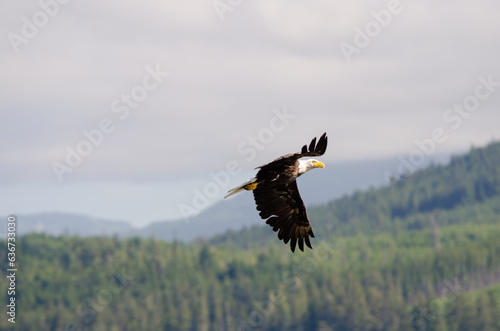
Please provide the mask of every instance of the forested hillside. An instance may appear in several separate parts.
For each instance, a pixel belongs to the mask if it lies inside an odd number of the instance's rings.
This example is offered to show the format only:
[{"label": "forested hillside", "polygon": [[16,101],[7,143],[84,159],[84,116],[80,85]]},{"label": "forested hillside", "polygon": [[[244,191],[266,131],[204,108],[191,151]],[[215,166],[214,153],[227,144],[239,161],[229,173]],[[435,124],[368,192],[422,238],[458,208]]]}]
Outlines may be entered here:
[{"label": "forested hillside", "polygon": [[[500,228],[495,225],[463,225],[447,227],[439,231],[438,238],[429,230],[393,235],[387,234],[335,237],[315,245],[315,249],[307,254],[291,254],[287,247],[275,244],[258,249],[240,250],[191,244],[168,243],[159,240],[95,238],[48,237],[39,235],[26,236],[20,240],[18,249],[19,263],[16,300],[18,304],[16,325],[22,330],[111,330],[334,330],[410,330],[413,325],[420,330],[454,330],[498,330],[500,326]],[[10,325],[5,318],[0,321],[0,329],[7,329]],[[7,277],[1,277],[0,286],[7,289]]]},{"label": "forested hillside", "polygon": [[[357,193],[308,210],[317,239],[313,241],[314,249],[292,254],[267,225],[238,232],[231,232],[206,242],[187,244],[150,239],[87,238],[28,235],[17,239],[16,329],[21,330],[302,330],[307,331],[398,330],[500,330],[500,144],[494,143],[482,149],[472,149],[468,155],[455,157],[448,166],[435,166],[397,180],[390,186]],[[1,269],[0,288],[8,288],[5,268]],[[0,240],[0,255],[7,256],[7,243]],[[12,326],[4,317],[0,322],[0,329],[5,330]]]}]

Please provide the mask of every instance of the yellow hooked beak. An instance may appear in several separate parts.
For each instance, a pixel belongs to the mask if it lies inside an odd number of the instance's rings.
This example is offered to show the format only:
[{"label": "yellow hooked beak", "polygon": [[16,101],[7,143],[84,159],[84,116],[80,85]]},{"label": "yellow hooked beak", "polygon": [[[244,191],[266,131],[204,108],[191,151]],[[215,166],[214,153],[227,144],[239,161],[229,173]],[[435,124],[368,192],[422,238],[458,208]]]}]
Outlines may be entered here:
[{"label": "yellow hooked beak", "polygon": [[322,162],[318,161],[317,161],[312,164],[316,167],[322,168],[325,168],[325,166]]}]

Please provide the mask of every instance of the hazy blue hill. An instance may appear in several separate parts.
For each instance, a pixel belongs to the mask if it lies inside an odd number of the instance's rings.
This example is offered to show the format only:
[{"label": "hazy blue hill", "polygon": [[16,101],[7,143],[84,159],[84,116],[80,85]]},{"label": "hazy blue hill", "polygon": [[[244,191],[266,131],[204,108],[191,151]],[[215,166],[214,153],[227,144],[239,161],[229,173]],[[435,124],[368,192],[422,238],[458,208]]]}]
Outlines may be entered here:
[{"label": "hazy blue hill", "polygon": [[49,212],[51,213],[46,213],[27,215],[20,214],[16,216],[19,221],[19,225],[17,229],[19,235],[24,235],[30,233],[44,233],[52,235],[76,235],[84,237],[89,236],[124,234],[132,229],[131,225],[126,222],[102,219],[86,215],[66,213]]},{"label": "hazy blue hill", "polygon": [[[252,195],[243,193],[230,199],[220,201],[203,211],[198,215],[186,220],[157,221],[142,228],[136,228],[125,222],[104,219],[85,215],[55,212],[27,215],[17,215],[22,225],[19,230],[19,234],[23,235],[29,233],[44,233],[55,236],[62,234],[77,235],[82,237],[100,235],[117,235],[121,237],[133,236],[152,237],[168,240],[176,240],[184,242],[189,242],[202,238],[207,238],[230,230],[237,231],[253,225],[263,224],[255,208]],[[300,179],[299,185],[302,196],[308,206],[316,205],[327,202],[358,190],[363,190],[373,186],[379,186],[387,181],[383,173],[398,166],[398,161],[395,157],[386,159],[336,163],[328,163],[325,169],[312,172]],[[444,156],[436,156],[437,163],[448,159]]]},{"label": "hazy blue hill", "polygon": [[189,242],[201,238],[207,238],[224,232],[230,230],[240,230],[248,226],[254,225],[259,223],[259,219],[254,216],[253,209],[253,201],[249,200],[250,197],[238,196],[230,201],[230,203],[220,203],[208,208],[200,214],[184,220],[155,222],[141,229],[129,232],[129,236],[137,235],[145,238],[152,237],[171,241],[176,240],[184,242]]}]

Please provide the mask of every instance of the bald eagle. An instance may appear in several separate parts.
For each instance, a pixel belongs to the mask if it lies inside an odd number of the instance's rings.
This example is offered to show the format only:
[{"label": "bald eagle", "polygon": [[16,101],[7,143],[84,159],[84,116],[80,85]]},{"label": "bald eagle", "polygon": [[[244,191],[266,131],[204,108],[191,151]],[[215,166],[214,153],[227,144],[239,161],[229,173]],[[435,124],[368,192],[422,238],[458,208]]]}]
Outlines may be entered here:
[{"label": "bald eagle", "polygon": [[278,231],[278,238],[286,244],[290,241],[290,248],[293,253],[298,242],[299,250],[304,251],[304,240],[308,247],[312,249],[309,237],[314,237],[304,204],[297,187],[296,179],[308,171],[315,168],[324,168],[324,164],[316,159],[310,159],[302,160],[303,157],[321,156],[325,153],[327,146],[327,137],[325,132],[316,143],[316,136],[308,145],[303,145],[301,152],[284,155],[269,163],[256,168],[260,169],[254,177],[241,185],[228,191],[226,198],[239,192],[245,190],[253,191],[254,198],[260,217],[276,231]]}]

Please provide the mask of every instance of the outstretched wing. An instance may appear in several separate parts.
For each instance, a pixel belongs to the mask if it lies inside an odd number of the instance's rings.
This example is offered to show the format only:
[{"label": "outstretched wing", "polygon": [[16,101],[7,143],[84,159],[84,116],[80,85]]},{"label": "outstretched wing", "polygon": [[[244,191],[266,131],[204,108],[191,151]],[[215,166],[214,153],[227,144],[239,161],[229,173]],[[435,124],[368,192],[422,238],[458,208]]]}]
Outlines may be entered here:
[{"label": "outstretched wing", "polygon": [[304,145],[301,150],[301,152],[289,154],[280,157],[269,163],[256,168],[257,169],[269,170],[270,169],[275,169],[280,172],[283,167],[287,167],[294,164],[296,160],[303,157],[322,156],[326,151],[327,147],[328,139],[325,132],[319,139],[316,143],[316,137],[312,139],[309,145]]},{"label": "outstretched wing", "polygon": [[314,138],[313,139],[309,145],[309,149],[307,145],[303,145],[301,152],[299,153],[294,154],[294,155],[298,155],[300,159],[300,157],[319,156],[323,155],[326,151],[328,140],[328,139],[325,132],[320,138],[316,145],[316,137]]},{"label": "outstretched wing", "polygon": [[258,186],[253,192],[257,208],[260,212],[259,214],[263,219],[267,219],[266,223],[270,225],[276,233],[278,230],[278,238],[286,244],[290,241],[290,248],[293,253],[298,242],[300,251],[304,251],[304,241],[308,247],[312,249],[309,237],[314,237],[304,204],[298,190],[297,184],[294,179],[289,185],[266,185]]}]

